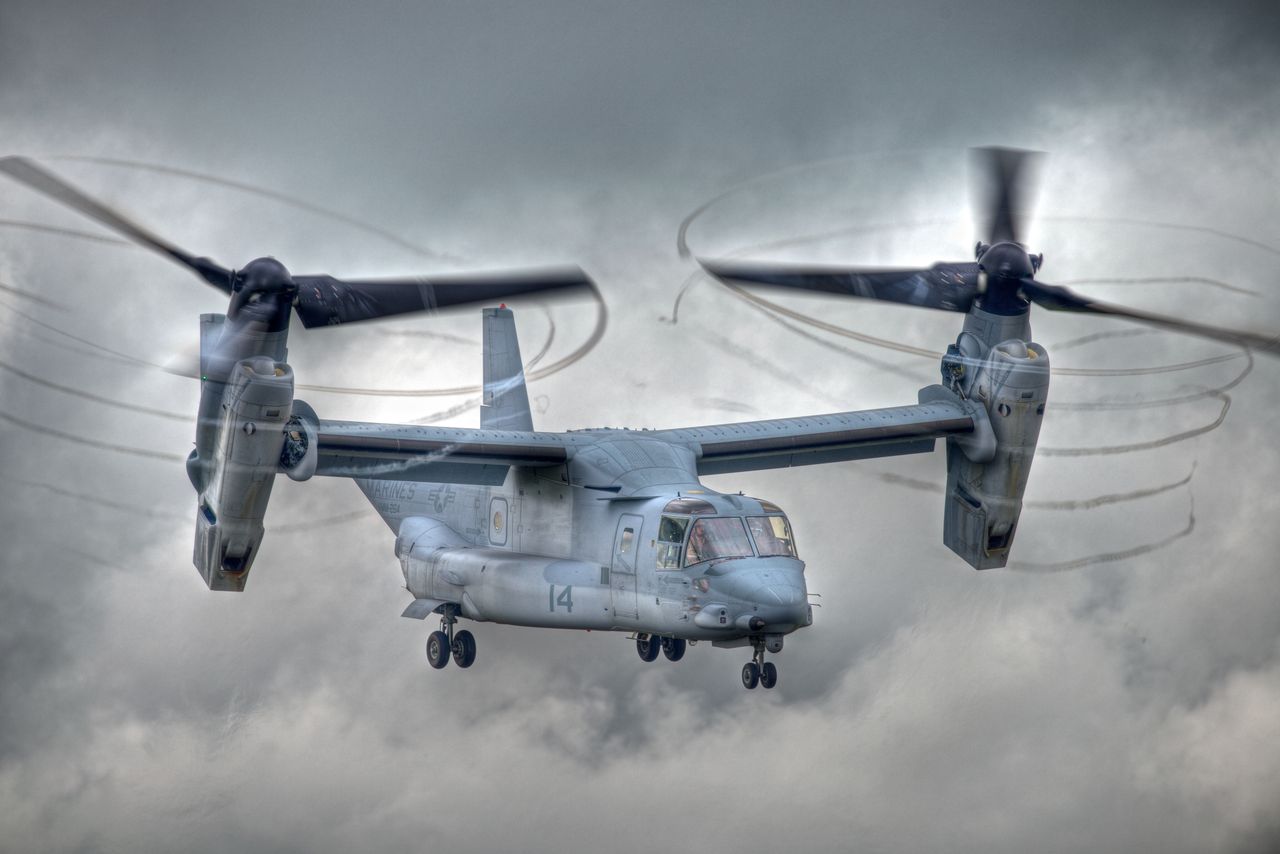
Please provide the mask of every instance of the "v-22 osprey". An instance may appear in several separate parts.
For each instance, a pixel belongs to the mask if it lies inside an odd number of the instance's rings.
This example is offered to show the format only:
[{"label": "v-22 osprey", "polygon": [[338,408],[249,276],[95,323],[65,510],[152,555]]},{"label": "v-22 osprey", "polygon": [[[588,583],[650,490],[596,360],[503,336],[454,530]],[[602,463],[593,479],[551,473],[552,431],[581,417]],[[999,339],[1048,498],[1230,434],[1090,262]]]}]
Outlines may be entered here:
[{"label": "v-22 osprey", "polygon": [[403,616],[441,621],[425,642],[431,667],[471,667],[477,654],[474,635],[456,625],[462,619],[535,627],[626,632],[634,637],[640,658],[680,660],[691,642],[752,651],[740,674],[745,688],[776,686],[779,672],[765,654],[781,652],[786,636],[814,622],[803,564],[788,516],[771,501],[713,490],[699,480],[708,475],[930,452],[945,439],[947,476],[943,506],[943,543],[978,570],[1006,565],[1047,401],[1050,372],[1048,353],[1031,339],[1029,305],[1129,319],[1275,353],[1276,338],[1201,325],[1099,302],[1035,279],[1043,260],[1022,243],[1018,178],[1030,153],[986,148],[977,153],[991,192],[978,204],[985,236],[971,262],[941,262],[924,269],[876,270],[734,261],[700,261],[707,274],[734,286],[763,286],[888,301],[964,314],[963,329],[941,360],[940,382],[920,390],[913,405],[802,417],[661,430],[590,429],[557,433],[534,430],[512,312],[504,307],[483,308],[483,401],[476,429],[325,420],[295,394],[286,343],[293,314],[308,329],[462,305],[491,305],[519,295],[596,291],[580,268],[563,268],[393,280],[353,280],[291,273],[277,260],[264,256],[235,271],[181,250],[23,157],[0,158],[0,170],[187,268],[230,297],[227,313],[201,315],[201,400],[187,472],[198,496],[193,563],[211,590],[243,591],[264,535],[263,520],[275,478],[353,478],[395,535],[395,551],[411,598]]}]

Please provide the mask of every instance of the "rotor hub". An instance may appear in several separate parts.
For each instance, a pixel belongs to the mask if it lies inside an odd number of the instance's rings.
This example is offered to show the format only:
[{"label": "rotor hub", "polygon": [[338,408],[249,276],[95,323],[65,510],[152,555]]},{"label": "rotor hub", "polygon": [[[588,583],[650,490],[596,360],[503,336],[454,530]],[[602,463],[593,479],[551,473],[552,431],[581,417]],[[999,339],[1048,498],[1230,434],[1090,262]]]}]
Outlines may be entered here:
[{"label": "rotor hub", "polygon": [[1024,248],[1017,243],[1003,242],[987,247],[979,256],[977,260],[980,269],[990,277],[1015,279],[1028,278],[1033,276],[1037,266]]},{"label": "rotor hub", "polygon": [[284,293],[296,290],[296,286],[288,269],[276,259],[271,257],[261,257],[252,261],[236,274],[233,290],[237,292],[254,293]]}]

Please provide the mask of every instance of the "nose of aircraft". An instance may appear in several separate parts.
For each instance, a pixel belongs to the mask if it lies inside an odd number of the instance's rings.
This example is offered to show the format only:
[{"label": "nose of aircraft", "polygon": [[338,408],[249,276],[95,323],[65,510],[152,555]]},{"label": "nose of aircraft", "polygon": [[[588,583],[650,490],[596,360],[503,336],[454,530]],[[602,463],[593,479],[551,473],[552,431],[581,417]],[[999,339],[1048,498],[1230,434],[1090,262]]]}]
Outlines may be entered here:
[{"label": "nose of aircraft", "polygon": [[803,573],[803,563],[795,559],[781,558],[758,558],[749,560],[734,561],[724,566],[724,573],[711,581],[712,589],[742,602],[758,606],[761,617],[770,622],[803,623],[807,604],[807,593]]},{"label": "nose of aircraft", "polygon": [[805,601],[803,588],[794,584],[765,584],[753,591],[752,598],[762,604],[773,605],[794,605]]}]

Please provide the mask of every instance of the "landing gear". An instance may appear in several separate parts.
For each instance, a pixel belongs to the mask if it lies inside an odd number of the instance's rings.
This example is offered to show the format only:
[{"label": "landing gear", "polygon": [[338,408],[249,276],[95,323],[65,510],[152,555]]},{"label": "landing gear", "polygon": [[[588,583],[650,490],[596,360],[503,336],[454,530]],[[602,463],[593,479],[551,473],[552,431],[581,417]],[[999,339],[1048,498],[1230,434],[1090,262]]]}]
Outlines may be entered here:
[{"label": "landing gear", "polygon": [[443,669],[448,662],[450,654],[450,644],[447,634],[442,631],[435,631],[429,636],[426,646],[426,651],[428,662],[434,669]]},{"label": "landing gear", "polygon": [[474,663],[476,652],[476,644],[473,634],[466,630],[461,630],[455,634],[451,646],[452,658],[459,668],[468,668]]},{"label": "landing gear", "polygon": [[656,659],[662,644],[662,639],[654,635],[642,634],[637,636],[636,643],[638,655],[644,662],[651,662]]},{"label": "landing gear", "polygon": [[686,650],[686,641],[680,638],[664,637],[661,641],[662,652],[669,661],[676,662],[682,659]]},{"label": "landing gear", "polygon": [[647,634],[637,634],[636,639],[637,651],[640,658],[646,662],[655,661],[660,651],[670,661],[675,662],[681,660],[685,654],[687,643],[684,639]]},{"label": "landing gear", "polygon": [[[754,689],[758,684],[767,690],[775,687],[778,681],[778,672],[775,664],[764,660],[767,642],[765,638],[757,636],[751,639],[754,650],[753,660],[744,665],[742,671],[742,682],[745,689]],[[770,650],[775,652],[781,649],[780,637],[769,644]]]},{"label": "landing gear", "polygon": [[454,631],[458,613],[456,605],[446,605],[441,621],[440,630],[434,632],[429,636],[426,647],[428,662],[434,669],[443,669],[451,657],[459,668],[468,668],[474,663],[476,655],[476,643],[473,634],[466,630]]}]

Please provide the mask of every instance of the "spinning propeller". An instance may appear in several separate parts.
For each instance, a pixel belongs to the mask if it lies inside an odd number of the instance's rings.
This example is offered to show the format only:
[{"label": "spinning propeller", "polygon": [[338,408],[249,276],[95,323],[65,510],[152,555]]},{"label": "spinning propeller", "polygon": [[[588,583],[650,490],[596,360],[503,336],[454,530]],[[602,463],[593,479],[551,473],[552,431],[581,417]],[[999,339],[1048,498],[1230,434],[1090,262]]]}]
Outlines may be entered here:
[{"label": "spinning propeller", "polygon": [[[326,275],[291,275],[284,265],[272,258],[258,258],[239,270],[228,269],[205,257],[197,257],[156,235],[23,157],[0,157],[0,171],[95,220],[136,243],[173,260],[232,297],[229,317],[248,306],[287,299],[305,327],[336,325],[413,312],[473,304],[494,303],[526,294],[594,290],[594,282],[577,266],[397,279],[345,280]],[[288,313],[274,320],[287,326]]]},{"label": "spinning propeller", "polygon": [[1039,158],[1037,153],[998,148],[982,148],[973,151],[974,165],[983,182],[976,192],[979,224],[990,243],[977,243],[975,262],[941,262],[924,269],[875,269],[746,261],[697,259],[706,272],[722,281],[871,299],[966,313],[973,307],[992,314],[1017,315],[1028,311],[1030,302],[1050,310],[1113,316],[1280,355],[1280,336],[1270,336],[1209,326],[1093,300],[1062,287],[1035,280],[1043,256],[1029,254],[1023,243],[1026,200],[1029,188],[1026,174]]}]

